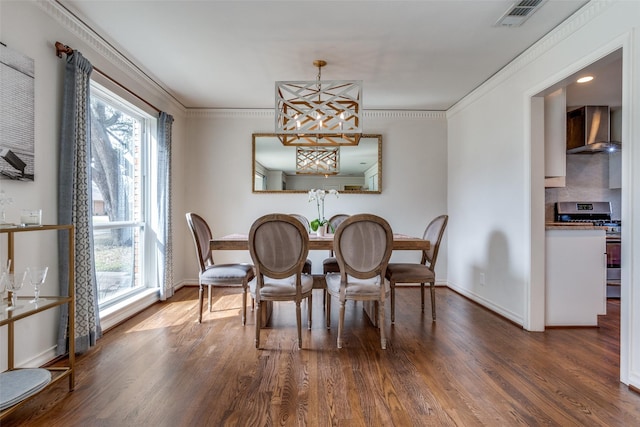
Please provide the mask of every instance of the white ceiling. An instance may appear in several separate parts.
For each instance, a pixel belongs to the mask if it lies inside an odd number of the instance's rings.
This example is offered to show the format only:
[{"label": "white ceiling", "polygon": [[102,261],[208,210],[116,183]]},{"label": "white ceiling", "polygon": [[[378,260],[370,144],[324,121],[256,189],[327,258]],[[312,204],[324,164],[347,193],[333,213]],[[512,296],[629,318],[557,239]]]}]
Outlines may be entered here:
[{"label": "white ceiling", "polygon": [[329,62],[322,72],[323,79],[363,79],[363,109],[447,110],[585,4],[586,0],[547,0],[521,27],[500,27],[494,25],[514,1],[503,0],[325,1],[320,0],[272,1],[165,0],[161,1],[58,0],[120,52],[144,71],[187,108],[274,108],[274,82],[280,80],[315,80],[318,71],[312,64],[316,58]]},{"label": "white ceiling", "polygon": [[[566,85],[567,95],[567,108],[577,107],[585,105],[605,105],[615,109],[621,108],[622,102],[622,50],[620,49],[593,63],[571,76],[556,85],[558,87]],[[591,81],[586,83],[576,83],[576,79],[585,75],[589,75],[595,78]]]}]

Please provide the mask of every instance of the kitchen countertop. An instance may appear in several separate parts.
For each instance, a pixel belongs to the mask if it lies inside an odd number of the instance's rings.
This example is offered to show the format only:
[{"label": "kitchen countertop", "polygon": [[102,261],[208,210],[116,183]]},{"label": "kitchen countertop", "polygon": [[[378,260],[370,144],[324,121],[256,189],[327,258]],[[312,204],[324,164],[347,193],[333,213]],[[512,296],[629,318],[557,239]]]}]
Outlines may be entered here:
[{"label": "kitchen countertop", "polygon": [[605,230],[608,228],[604,226],[595,226],[589,223],[569,222],[545,222],[545,230],[598,230],[600,229]]}]

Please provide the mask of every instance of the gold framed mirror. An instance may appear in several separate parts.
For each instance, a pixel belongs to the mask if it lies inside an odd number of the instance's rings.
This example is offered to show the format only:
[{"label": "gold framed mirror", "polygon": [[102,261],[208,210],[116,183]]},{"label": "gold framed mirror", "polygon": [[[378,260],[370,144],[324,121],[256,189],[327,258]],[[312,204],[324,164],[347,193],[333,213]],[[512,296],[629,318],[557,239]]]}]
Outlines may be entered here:
[{"label": "gold framed mirror", "polygon": [[[354,146],[331,146],[331,148],[339,147],[339,160],[338,171],[323,172],[323,168],[315,172],[304,171],[300,170],[300,158],[299,151],[302,146],[287,146],[283,145],[276,134],[268,133],[253,133],[252,138],[252,193],[305,193],[312,189],[334,189],[342,193],[381,194],[382,177],[382,134],[363,134],[358,145]],[[328,146],[312,146],[304,145],[304,149],[311,149],[326,150]],[[336,159],[336,155],[332,154],[331,159]]]}]

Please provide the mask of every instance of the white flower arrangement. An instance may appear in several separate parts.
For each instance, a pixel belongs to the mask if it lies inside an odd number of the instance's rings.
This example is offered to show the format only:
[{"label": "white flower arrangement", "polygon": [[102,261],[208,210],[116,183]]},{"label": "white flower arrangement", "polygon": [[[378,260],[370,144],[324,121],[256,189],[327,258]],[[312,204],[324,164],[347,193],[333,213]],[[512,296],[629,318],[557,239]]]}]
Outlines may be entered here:
[{"label": "white flower arrangement", "polygon": [[313,231],[317,231],[318,228],[328,223],[328,221],[325,217],[325,198],[327,194],[336,196],[336,198],[339,197],[339,193],[336,189],[331,189],[327,191],[322,189],[311,189],[308,193],[308,201],[310,202],[315,200],[317,205],[318,217],[310,222],[310,226]]}]

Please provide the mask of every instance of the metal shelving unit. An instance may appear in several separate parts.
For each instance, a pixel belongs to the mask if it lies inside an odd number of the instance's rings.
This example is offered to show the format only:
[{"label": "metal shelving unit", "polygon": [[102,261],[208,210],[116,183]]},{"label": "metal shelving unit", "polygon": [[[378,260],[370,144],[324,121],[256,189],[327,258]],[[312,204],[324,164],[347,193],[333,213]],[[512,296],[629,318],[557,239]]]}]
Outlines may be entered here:
[{"label": "metal shelving unit", "polygon": [[[69,317],[69,348],[68,363],[64,366],[49,367],[45,368],[51,372],[52,378],[44,390],[68,377],[69,382],[69,391],[73,390],[75,386],[74,366],[75,362],[75,329],[74,318],[75,302],[74,293],[75,289],[74,266],[74,225],[44,225],[40,226],[15,227],[0,228],[0,234],[7,234],[8,258],[14,260],[14,240],[19,233],[53,230],[67,230],[69,238],[69,273],[68,296],[49,296],[39,297],[42,301],[37,304],[28,302],[32,297],[17,297],[21,304],[17,309],[8,311],[3,309],[0,313],[0,327],[6,325],[8,338],[7,349],[7,371],[16,369],[14,365],[15,334],[14,330],[15,322],[41,312],[63,305],[68,303]],[[20,402],[0,412],[0,420],[11,413],[34,396],[43,391],[42,390]],[[13,262],[10,270],[13,272]]]}]

